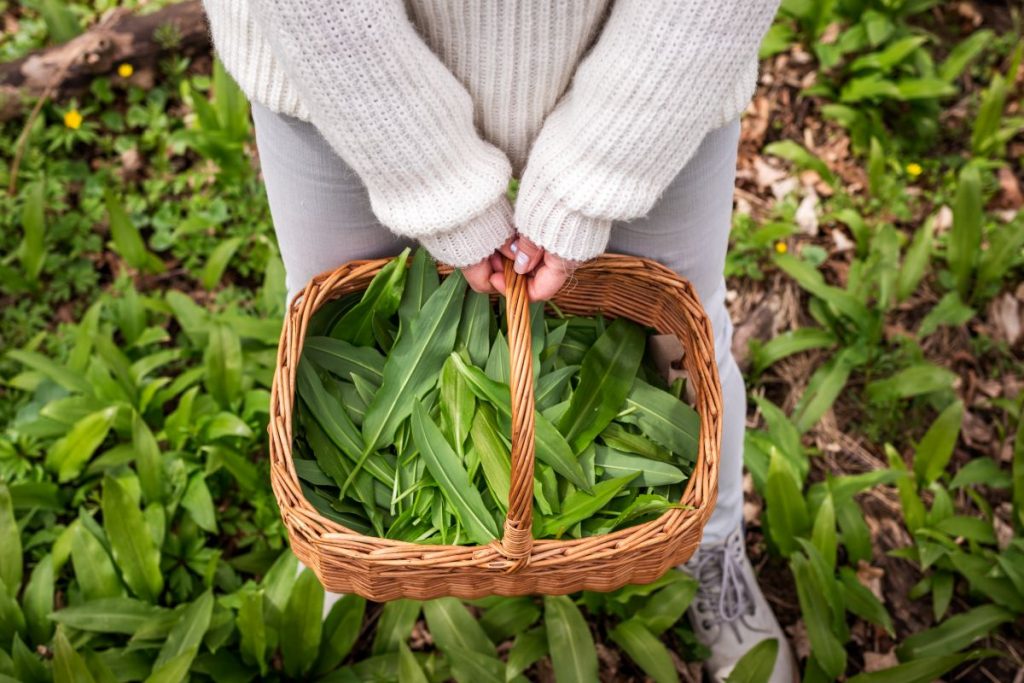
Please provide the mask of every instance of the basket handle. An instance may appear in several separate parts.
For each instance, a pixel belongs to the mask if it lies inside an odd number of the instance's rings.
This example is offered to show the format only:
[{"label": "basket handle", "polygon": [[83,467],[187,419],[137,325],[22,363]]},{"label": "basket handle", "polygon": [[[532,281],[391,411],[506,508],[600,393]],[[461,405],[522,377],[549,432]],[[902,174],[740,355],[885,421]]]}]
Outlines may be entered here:
[{"label": "basket handle", "polygon": [[508,571],[515,571],[527,565],[533,547],[532,524],[535,442],[534,395],[529,300],[527,288],[527,277],[516,273],[512,261],[506,259],[504,265],[510,370],[511,416],[511,475],[508,508],[499,550],[505,557],[513,562]]}]

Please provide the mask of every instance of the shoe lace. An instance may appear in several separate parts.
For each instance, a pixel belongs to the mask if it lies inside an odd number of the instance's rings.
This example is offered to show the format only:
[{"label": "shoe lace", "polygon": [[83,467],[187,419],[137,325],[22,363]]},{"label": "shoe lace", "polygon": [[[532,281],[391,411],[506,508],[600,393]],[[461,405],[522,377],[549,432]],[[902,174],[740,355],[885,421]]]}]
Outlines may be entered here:
[{"label": "shoe lace", "polygon": [[716,608],[710,616],[720,623],[732,623],[744,615],[753,613],[754,607],[751,591],[741,564],[740,558],[723,544],[722,548],[701,549],[692,575],[700,582],[697,597],[698,607],[702,604]]}]

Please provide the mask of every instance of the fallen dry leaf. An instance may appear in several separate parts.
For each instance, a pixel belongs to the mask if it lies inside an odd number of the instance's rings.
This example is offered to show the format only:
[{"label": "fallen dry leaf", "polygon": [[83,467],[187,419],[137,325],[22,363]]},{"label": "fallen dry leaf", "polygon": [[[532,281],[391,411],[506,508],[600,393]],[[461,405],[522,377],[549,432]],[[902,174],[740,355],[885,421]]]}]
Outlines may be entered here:
[{"label": "fallen dry leaf", "polygon": [[1012,209],[1019,209],[1024,203],[1024,195],[1022,193],[1020,184],[1012,169],[1008,166],[1002,166],[998,172],[998,177],[1000,189],[999,204],[1005,208]]},{"label": "fallen dry leaf", "polygon": [[762,156],[756,156],[753,161],[754,173],[754,181],[761,190],[769,187],[787,177],[787,172],[770,164]]},{"label": "fallen dry leaf", "polygon": [[989,321],[995,333],[996,338],[1004,341],[1011,346],[1016,345],[1024,333],[1024,321],[1022,317],[1020,302],[1015,294],[1010,292],[1005,292],[990,302],[988,313]]},{"label": "fallen dry leaf", "polygon": [[789,635],[793,648],[795,654],[798,659],[804,659],[810,656],[811,648],[806,626],[803,619],[800,619],[785,629]]},{"label": "fallen dry leaf", "polygon": [[795,220],[801,233],[811,236],[817,235],[819,225],[817,213],[817,209],[819,202],[818,196],[812,189],[808,193],[801,201],[795,214]]},{"label": "fallen dry leaf", "polygon": [[939,209],[935,216],[934,225],[935,235],[937,236],[946,232],[952,227],[953,215],[951,208],[947,205],[942,205]]},{"label": "fallen dry leaf", "polygon": [[872,652],[868,651],[864,652],[864,672],[868,673],[872,672],[879,671],[893,667],[900,663],[894,651],[894,649],[886,653]]},{"label": "fallen dry leaf", "polygon": [[885,571],[879,567],[875,567],[862,560],[858,564],[858,568],[856,573],[858,580],[862,585],[870,590],[880,601],[884,603],[885,599],[882,592],[882,579],[885,575]]}]

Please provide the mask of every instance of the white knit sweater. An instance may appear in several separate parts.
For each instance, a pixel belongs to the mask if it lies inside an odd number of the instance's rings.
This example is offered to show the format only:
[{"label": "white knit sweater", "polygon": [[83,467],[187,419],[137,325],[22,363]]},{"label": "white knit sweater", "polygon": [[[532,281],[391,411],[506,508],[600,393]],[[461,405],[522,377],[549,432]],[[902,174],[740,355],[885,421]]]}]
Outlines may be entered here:
[{"label": "white knit sweater", "polygon": [[[612,222],[645,216],[674,176],[684,167],[706,133],[738,116],[750,99],[757,79],[757,50],[779,0],[421,0],[245,0],[204,0],[218,54],[248,96],[272,110],[312,122],[366,185],[374,212],[393,232],[418,239],[437,259],[455,266],[471,265],[495,251],[515,230],[565,259],[586,260],[604,251]],[[522,176],[514,214],[504,195],[511,175]]]}]

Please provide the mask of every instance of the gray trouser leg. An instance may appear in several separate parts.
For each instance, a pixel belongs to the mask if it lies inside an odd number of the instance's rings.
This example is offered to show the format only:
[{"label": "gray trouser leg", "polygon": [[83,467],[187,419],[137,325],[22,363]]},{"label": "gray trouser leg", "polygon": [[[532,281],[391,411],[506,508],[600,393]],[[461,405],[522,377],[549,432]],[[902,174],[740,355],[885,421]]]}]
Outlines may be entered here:
[{"label": "gray trouser leg", "polygon": [[[713,324],[724,406],[722,452],[717,506],[703,536],[707,542],[722,541],[742,520],[742,460],[745,419],[745,391],[742,378],[730,351],[732,325],[725,307],[724,263],[730,228],[739,128],[738,120],[708,134],[693,158],[668,188],[647,217],[613,226],[609,250],[649,257],[668,266],[692,282]],[[252,109],[261,164],[278,242],[284,262],[289,299],[304,287],[310,277],[350,260],[393,255],[409,243],[388,231],[374,218],[366,191],[357,176],[332,150],[312,124],[275,114],[254,102]]]},{"label": "gray trouser leg", "polygon": [[724,264],[731,224],[733,190],[740,125],[737,120],[708,134],[691,160],[665,191],[651,212],[645,218],[613,225],[608,251],[647,257],[664,264],[692,282],[713,325],[718,366],[723,392],[723,432],[717,505],[704,531],[704,541],[712,543],[724,540],[742,521],[742,475],[746,401],[743,379],[731,352],[732,326],[725,304]]},{"label": "gray trouser leg", "polygon": [[393,256],[412,243],[393,234],[378,222],[371,209],[368,194],[358,177],[336,154],[312,124],[290,117],[277,114],[254,102],[252,112],[261,166],[276,234],[285,268],[289,301],[314,276],[351,260]]}]

